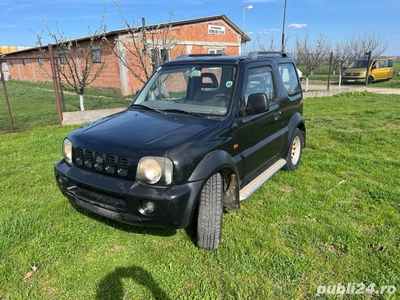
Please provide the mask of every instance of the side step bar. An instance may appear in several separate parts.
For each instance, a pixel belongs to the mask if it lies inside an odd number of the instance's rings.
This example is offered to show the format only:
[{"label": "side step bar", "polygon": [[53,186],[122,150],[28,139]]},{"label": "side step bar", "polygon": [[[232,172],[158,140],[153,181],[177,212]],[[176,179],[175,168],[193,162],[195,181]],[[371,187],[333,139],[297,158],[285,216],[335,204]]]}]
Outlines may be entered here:
[{"label": "side step bar", "polygon": [[266,181],[273,175],[282,168],[286,165],[287,161],[284,159],[280,159],[276,162],[257,177],[240,190],[240,201],[242,201],[246,199],[254,192]]}]

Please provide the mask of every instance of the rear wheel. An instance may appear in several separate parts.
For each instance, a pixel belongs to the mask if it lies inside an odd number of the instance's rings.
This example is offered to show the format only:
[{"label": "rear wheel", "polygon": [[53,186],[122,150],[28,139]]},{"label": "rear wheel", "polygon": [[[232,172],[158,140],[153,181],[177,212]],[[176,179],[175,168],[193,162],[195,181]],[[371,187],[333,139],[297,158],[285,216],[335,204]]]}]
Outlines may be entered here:
[{"label": "rear wheel", "polygon": [[291,170],[289,171],[295,170],[298,166],[300,162],[304,143],[304,138],[302,132],[297,127],[292,138],[290,145],[289,151],[286,159],[287,163],[285,167],[286,170]]},{"label": "rear wheel", "polygon": [[217,173],[207,180],[207,181],[201,192],[198,209],[197,232],[197,243],[198,247],[206,249],[217,249],[221,240],[222,228],[223,202],[223,183],[221,174]]}]

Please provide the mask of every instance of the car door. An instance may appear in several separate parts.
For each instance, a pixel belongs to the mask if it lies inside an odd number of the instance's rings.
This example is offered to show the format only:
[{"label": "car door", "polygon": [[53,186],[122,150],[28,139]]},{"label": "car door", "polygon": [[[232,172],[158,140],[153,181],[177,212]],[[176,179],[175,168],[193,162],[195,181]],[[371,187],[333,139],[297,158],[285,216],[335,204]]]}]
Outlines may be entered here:
[{"label": "car door", "polygon": [[244,81],[243,94],[242,98],[247,106],[247,99],[252,94],[263,93],[267,96],[269,109],[265,111],[250,115],[245,115],[241,117],[238,123],[239,143],[240,148],[245,150],[241,153],[243,172],[243,178],[253,174],[257,176],[256,170],[275,159],[282,150],[283,144],[281,114],[274,77],[270,66],[255,67],[248,70]]}]

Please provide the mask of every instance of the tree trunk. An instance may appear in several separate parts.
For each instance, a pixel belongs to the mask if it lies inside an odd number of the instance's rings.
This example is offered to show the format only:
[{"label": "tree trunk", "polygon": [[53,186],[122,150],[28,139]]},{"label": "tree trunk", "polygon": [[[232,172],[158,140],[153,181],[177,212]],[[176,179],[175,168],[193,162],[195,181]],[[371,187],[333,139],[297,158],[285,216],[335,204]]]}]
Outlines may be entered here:
[{"label": "tree trunk", "polygon": [[79,95],[80,103],[80,110],[82,111],[86,110],[84,108],[84,102],[83,95]]}]

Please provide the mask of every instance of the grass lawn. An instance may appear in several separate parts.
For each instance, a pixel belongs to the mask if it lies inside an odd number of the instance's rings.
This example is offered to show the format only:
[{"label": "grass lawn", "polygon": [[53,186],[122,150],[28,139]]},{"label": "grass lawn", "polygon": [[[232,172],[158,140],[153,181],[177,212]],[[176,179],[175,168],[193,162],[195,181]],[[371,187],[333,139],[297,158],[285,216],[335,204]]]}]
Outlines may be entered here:
[{"label": "grass lawn", "polygon": [[[319,299],[400,299],[400,181],[399,177],[400,101],[398,96],[367,93],[348,93],[330,97],[306,99],[304,109],[307,122],[307,144],[299,169],[293,172],[279,171],[247,200],[243,202],[240,211],[228,211],[224,213],[222,243],[217,251],[208,251],[196,248],[187,231],[133,227],[92,215],[73,207],[59,192],[54,179],[53,165],[61,156],[61,143],[65,135],[75,127],[42,127],[34,130],[0,135],[0,157],[2,164],[0,178],[0,299],[265,299],[314,299],[319,286],[350,285],[363,292],[362,285],[375,284],[374,289],[389,286],[389,291],[395,293],[351,295],[320,295]],[[33,265],[38,269],[24,280]]]}]

